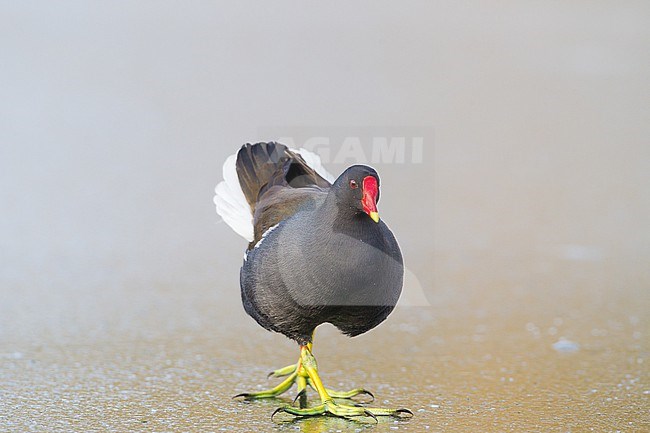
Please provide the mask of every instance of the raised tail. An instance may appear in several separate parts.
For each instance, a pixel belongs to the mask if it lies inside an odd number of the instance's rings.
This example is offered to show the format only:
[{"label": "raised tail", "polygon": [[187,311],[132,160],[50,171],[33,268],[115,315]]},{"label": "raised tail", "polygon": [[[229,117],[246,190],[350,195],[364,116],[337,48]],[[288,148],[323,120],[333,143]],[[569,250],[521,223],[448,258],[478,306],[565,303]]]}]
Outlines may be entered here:
[{"label": "raised tail", "polygon": [[288,162],[290,158],[287,147],[273,142],[266,143],[246,144],[237,153],[236,168],[241,188],[246,199],[250,207],[252,213],[254,213],[255,205],[259,197],[268,187],[282,182],[284,177],[284,167]]},{"label": "raised tail", "polygon": [[252,241],[254,237],[253,219],[256,203],[268,188],[277,185],[295,188],[314,186],[328,188],[335,179],[323,168],[319,156],[304,149],[295,150],[274,142],[267,143],[245,144],[236,155],[231,155],[226,161],[223,168],[224,180],[216,186],[214,201],[218,213],[229,226],[248,241]]}]

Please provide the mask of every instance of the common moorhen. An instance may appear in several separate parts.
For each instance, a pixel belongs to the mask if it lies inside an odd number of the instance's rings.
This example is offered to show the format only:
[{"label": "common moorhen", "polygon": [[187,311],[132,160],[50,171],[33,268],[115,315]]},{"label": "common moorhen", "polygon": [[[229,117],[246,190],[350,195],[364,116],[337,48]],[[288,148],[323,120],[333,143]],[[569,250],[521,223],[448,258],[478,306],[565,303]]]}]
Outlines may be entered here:
[{"label": "common moorhen", "polygon": [[[217,185],[214,200],[218,213],[228,225],[249,241],[240,273],[241,295],[245,311],[265,329],[281,333],[300,344],[300,358],[296,364],[274,371],[270,376],[279,377],[288,376],[281,384],[267,391],[242,394],[235,396],[253,399],[276,397],[297,384],[300,407],[288,406],[280,408],[273,414],[283,411],[298,416],[307,416],[327,413],[337,416],[408,416],[412,413],[405,409],[368,408],[357,403],[343,404],[340,400],[371,393],[361,388],[343,393],[326,389],[320,379],[312,349],[314,329],[327,321],[349,336],[357,336],[375,327],[387,318],[396,305],[402,289],[404,272],[401,251],[393,234],[379,217],[376,204],[379,199],[379,178],[376,170],[364,165],[352,165],[334,181],[320,163],[318,156],[303,149],[292,150],[279,143],[270,142],[245,145],[225,162],[223,169],[224,180]],[[307,408],[306,389],[308,385],[318,392],[321,403]]]}]

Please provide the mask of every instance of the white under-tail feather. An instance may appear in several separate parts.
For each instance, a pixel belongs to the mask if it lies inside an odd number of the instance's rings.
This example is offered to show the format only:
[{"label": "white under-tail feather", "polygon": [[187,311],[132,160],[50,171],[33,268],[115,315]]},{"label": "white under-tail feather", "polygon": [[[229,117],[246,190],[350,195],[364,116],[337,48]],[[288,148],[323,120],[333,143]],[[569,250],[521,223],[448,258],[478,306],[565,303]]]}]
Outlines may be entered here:
[{"label": "white under-tail feather", "polygon": [[214,200],[217,212],[222,218],[235,232],[249,241],[253,241],[254,237],[253,217],[248,203],[241,188],[236,170],[236,165],[237,153],[228,157],[223,166],[223,180],[216,186]]},{"label": "white under-tail feather", "polygon": [[[217,212],[228,225],[238,234],[250,242],[254,240],[254,235],[253,216],[248,203],[243,193],[236,170],[237,152],[227,158],[223,166],[223,180],[216,186],[214,200]],[[299,153],[306,163],[316,171],[321,176],[331,183],[335,182],[335,178],[324,168],[318,155],[303,148],[299,149],[291,149],[294,153]]]}]

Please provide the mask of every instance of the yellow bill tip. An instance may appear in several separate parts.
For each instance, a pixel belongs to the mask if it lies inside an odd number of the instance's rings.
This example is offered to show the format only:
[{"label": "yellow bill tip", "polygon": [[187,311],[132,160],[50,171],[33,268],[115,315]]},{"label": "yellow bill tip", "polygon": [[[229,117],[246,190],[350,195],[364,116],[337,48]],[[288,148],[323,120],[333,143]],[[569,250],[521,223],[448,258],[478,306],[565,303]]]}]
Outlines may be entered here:
[{"label": "yellow bill tip", "polygon": [[378,212],[370,212],[369,215],[372,220],[376,223],[378,223],[380,219]]}]

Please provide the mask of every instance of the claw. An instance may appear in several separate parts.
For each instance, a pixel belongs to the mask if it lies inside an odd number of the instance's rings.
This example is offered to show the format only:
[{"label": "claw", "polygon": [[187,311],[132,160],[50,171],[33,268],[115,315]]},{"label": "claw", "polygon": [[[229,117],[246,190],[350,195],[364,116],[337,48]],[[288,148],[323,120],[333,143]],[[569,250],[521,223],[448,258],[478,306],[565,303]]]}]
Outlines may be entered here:
[{"label": "claw", "polygon": [[245,399],[248,399],[250,395],[249,393],[243,393],[236,395],[232,397],[232,399],[236,399],[242,397]]},{"label": "claw", "polygon": [[[393,415],[394,417],[398,418],[409,419],[413,417],[414,416],[413,412],[406,408],[396,409]],[[406,416],[402,416],[401,414],[406,414]]]},{"label": "claw", "polygon": [[363,412],[365,415],[370,417],[374,419],[376,423],[378,423],[378,419],[374,414],[367,410],[364,410]]},{"label": "claw", "polygon": [[375,397],[374,394],[367,390],[363,389],[361,389],[358,395],[364,395],[364,394],[370,397],[371,399],[368,401],[362,401],[358,403],[365,404],[371,403],[375,401]]},{"label": "claw", "polygon": [[278,413],[286,411],[284,407],[280,407],[273,412],[271,416],[271,421],[274,422],[274,418]]},{"label": "claw", "polygon": [[292,405],[295,405],[296,401],[297,401],[302,397],[306,397],[306,389],[302,389],[296,396],[292,403]]}]

